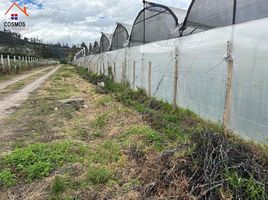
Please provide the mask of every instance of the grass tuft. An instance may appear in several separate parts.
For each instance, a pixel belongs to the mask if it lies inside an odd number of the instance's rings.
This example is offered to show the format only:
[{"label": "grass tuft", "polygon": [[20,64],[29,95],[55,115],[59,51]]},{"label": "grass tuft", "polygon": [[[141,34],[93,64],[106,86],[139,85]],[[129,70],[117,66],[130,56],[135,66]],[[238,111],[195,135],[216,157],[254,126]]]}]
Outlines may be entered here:
[{"label": "grass tuft", "polygon": [[94,184],[104,184],[108,182],[112,177],[112,173],[108,168],[104,167],[100,167],[90,166],[88,170],[88,177],[89,181],[90,181]]}]

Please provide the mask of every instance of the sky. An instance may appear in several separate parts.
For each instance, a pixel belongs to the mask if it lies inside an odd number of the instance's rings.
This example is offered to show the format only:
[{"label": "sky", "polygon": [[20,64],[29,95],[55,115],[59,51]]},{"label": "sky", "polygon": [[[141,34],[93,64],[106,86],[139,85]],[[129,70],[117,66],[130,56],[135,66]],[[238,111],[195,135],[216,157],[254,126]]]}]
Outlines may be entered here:
[{"label": "sky", "polygon": [[[33,37],[41,39],[45,42],[56,43],[80,44],[83,42],[89,43],[99,39],[102,32],[112,33],[116,26],[116,22],[120,22],[132,24],[138,13],[142,8],[142,0],[16,0],[18,1],[10,0],[1,0],[0,5],[0,21],[1,29],[3,29],[4,22],[9,20],[10,16],[5,16],[6,11],[12,4],[12,2],[17,2],[22,6],[26,4],[29,17],[20,17],[19,20],[26,21],[26,28],[15,30],[21,33],[22,36],[30,38]],[[191,0],[150,0],[153,2],[175,7],[187,9]]]}]

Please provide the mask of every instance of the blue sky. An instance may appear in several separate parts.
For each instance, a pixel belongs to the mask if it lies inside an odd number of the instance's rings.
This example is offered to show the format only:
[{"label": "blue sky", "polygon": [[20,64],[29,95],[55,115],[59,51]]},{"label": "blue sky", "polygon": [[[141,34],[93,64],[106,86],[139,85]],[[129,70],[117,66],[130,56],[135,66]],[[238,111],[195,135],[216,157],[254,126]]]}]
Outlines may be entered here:
[{"label": "blue sky", "polygon": [[[0,11],[0,15],[9,7],[11,3],[15,1],[22,5],[26,4],[28,12],[30,16],[27,20],[27,29],[20,32],[23,37],[36,37],[42,39],[46,42],[57,42],[73,44],[78,44],[84,41],[87,43],[100,39],[100,32],[105,32],[112,33],[116,25],[116,22],[120,22],[132,24],[138,13],[142,7],[142,0],[65,0],[14,0],[6,1],[2,0],[0,3],[0,8],[5,8]],[[192,0],[150,0],[153,2],[180,8],[187,8]],[[3,19],[0,17],[0,24],[3,24]]]},{"label": "blue sky", "polygon": [[37,0],[12,0],[12,2],[16,2],[20,4],[19,5],[23,6],[25,3],[26,5],[29,4],[34,5],[35,6],[39,9],[43,8],[43,4],[41,3]]}]

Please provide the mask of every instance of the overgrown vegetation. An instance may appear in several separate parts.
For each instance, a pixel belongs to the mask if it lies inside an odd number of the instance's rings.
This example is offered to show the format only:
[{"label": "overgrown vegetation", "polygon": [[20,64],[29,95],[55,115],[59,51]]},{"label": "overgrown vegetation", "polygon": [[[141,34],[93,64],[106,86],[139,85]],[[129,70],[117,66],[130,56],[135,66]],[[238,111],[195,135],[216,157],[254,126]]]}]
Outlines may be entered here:
[{"label": "overgrown vegetation", "polygon": [[24,148],[19,148],[10,153],[5,155],[2,159],[0,163],[1,169],[0,183],[5,186],[11,186],[18,182],[23,181],[30,182],[36,179],[39,179],[47,176],[57,168],[67,163],[72,163],[80,161],[80,156],[84,156],[85,150],[81,145],[77,144],[77,146],[67,141],[65,142],[56,143],[48,144],[34,144]]},{"label": "overgrown vegetation", "polygon": [[[156,145],[158,150],[164,150],[153,166],[146,171],[147,175],[142,181],[143,189],[140,190],[144,197],[149,198],[159,196],[179,196],[184,199],[224,199],[228,198],[233,199],[267,199],[268,179],[266,171],[268,164],[267,147],[265,147],[241,140],[230,133],[226,134],[221,126],[202,120],[190,111],[179,108],[175,110],[169,105],[146,96],[144,91],[140,89],[133,91],[127,84],[125,85],[114,83],[111,78],[96,74],[88,73],[83,69],[77,67],[77,72],[92,83],[96,85],[101,82],[104,82],[104,87],[97,87],[97,92],[101,94],[110,94],[118,101],[140,113],[151,128],[145,127],[132,127],[125,133],[119,136],[118,139],[123,141],[129,145],[134,136],[140,134],[144,136],[144,141],[152,142]],[[130,150],[132,158],[143,157],[145,145],[140,144],[130,145]],[[184,187],[181,186],[185,180]]]},{"label": "overgrown vegetation", "polygon": [[[84,69],[67,66],[60,70],[42,90],[30,98],[8,121],[11,127],[16,120],[16,126],[21,129],[18,138],[12,139],[12,151],[1,157],[0,174],[1,184],[12,194],[21,195],[22,191],[27,191],[27,196],[40,194],[30,198],[43,199],[203,199],[267,199],[267,177],[268,155],[267,147],[249,143],[224,133],[222,127],[205,121],[201,119],[190,111],[179,108],[175,110],[169,105],[146,96],[143,90],[133,91],[126,85],[117,84],[112,82],[112,75],[107,78],[103,76],[89,73]],[[85,101],[86,107],[80,108],[73,105],[66,106],[60,105],[59,100],[73,97],[82,97]],[[29,193],[34,184],[40,184],[41,190],[36,189]],[[87,83],[88,80],[96,85],[104,81],[104,87],[97,86]],[[8,161],[7,157],[14,157],[14,162]]]}]

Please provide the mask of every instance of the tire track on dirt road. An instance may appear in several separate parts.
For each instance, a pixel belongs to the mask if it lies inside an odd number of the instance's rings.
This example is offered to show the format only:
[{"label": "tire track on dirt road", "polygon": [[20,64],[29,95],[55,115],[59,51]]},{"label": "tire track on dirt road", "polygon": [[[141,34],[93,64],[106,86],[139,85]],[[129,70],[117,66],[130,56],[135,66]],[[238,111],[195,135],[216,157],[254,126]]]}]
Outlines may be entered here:
[{"label": "tire track on dirt road", "polygon": [[0,123],[2,119],[13,112],[14,112],[14,108],[16,108],[20,106],[29,96],[31,92],[35,91],[37,89],[53,74],[61,67],[59,66],[53,69],[43,76],[37,79],[20,90],[14,93],[4,97],[0,102]]},{"label": "tire track on dirt road", "polygon": [[0,90],[5,89],[5,88],[18,82],[27,78],[38,74],[48,69],[53,67],[53,66],[51,67],[47,67],[41,70],[36,71],[29,74],[22,75],[15,78],[11,80],[5,81],[1,83],[0,84]]}]

